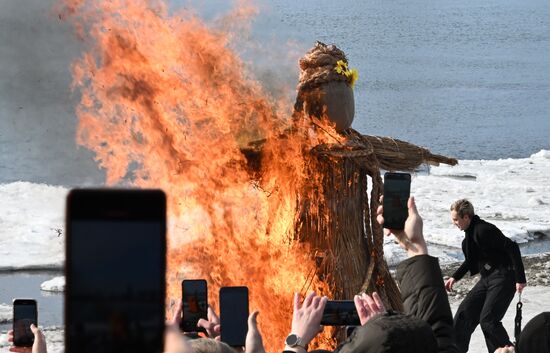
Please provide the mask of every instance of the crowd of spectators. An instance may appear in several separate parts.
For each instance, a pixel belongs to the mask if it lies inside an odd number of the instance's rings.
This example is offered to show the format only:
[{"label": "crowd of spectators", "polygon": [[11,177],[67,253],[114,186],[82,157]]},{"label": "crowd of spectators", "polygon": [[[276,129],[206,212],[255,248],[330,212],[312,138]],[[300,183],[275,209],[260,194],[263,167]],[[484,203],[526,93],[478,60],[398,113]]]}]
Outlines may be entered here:
[{"label": "crowd of spectators", "polygon": [[[441,272],[437,258],[429,255],[423,232],[423,221],[416,207],[415,201],[412,196],[408,201],[408,217],[403,230],[384,229],[386,235],[393,235],[402,248],[407,252],[408,258],[398,265],[395,276],[401,291],[405,311],[401,313],[386,309],[379,295],[375,292],[371,294],[363,293],[357,294],[353,299],[361,323],[333,353],[372,353],[376,352],[407,353],[421,352],[432,353],[458,353],[453,326],[453,318]],[[208,318],[199,320],[198,325],[206,330],[206,337],[191,339],[182,333],[179,325],[181,318],[182,306],[181,302],[177,306],[172,318],[166,325],[164,344],[164,353],[234,353],[237,348],[231,347],[220,340],[220,319],[213,309],[208,307]],[[305,353],[309,344],[322,329],[321,320],[328,298],[311,292],[303,298],[296,292],[293,299],[293,313],[289,334],[292,340],[281,337],[281,347],[284,353]],[[510,345],[496,349],[495,353],[507,353],[511,352],[528,353],[550,352],[550,313],[542,313],[531,320],[525,327],[516,348]],[[246,353],[266,353],[257,323],[259,312],[254,310],[248,318],[248,329],[245,346],[237,350]],[[9,351],[24,353],[47,353],[46,341],[40,329],[32,324],[31,329],[35,337],[33,347],[11,347]],[[384,225],[383,210],[381,205],[377,213],[377,221]],[[8,340],[13,343],[13,331],[8,331]],[[316,350],[309,352],[322,353],[328,351]]]}]

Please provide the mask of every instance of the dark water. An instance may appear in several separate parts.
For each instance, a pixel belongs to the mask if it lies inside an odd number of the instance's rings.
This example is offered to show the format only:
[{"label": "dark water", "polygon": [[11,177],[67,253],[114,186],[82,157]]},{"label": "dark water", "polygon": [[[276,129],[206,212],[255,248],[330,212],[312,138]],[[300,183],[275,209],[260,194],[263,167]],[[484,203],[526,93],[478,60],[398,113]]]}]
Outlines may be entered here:
[{"label": "dark water", "polygon": [[493,1],[357,1],[339,2],[310,0],[298,1],[279,0],[273,2],[271,16],[266,27],[281,29],[280,34],[312,45],[315,40],[337,44],[346,52],[351,65],[359,69],[360,78],[356,85],[356,119],[353,127],[364,133],[396,137],[426,146],[435,151],[465,159],[493,159],[507,157],[525,157],[550,145],[550,2],[544,0],[526,1],[517,0]]},{"label": "dark water", "polygon": [[[31,298],[37,300],[38,310],[38,324],[45,327],[62,325],[63,321],[63,293],[57,293],[41,291],[39,286],[46,281],[63,274],[59,272],[48,271],[46,272],[32,272],[28,273],[22,272],[0,272],[0,303],[11,305],[13,298]],[[12,322],[4,324],[0,324],[0,332],[4,332],[12,328]]]},{"label": "dark water", "polygon": [[[525,157],[542,149],[550,149],[550,4],[549,0],[435,1],[390,1],[266,0],[259,2],[260,14],[254,19],[252,34],[241,33],[235,45],[266,86],[272,89],[282,85],[295,86],[297,79],[297,59],[318,40],[337,44],[347,53],[351,66],[359,70],[360,78],[355,87],[356,113],[355,128],[363,133],[397,137],[429,148],[434,152],[451,155],[463,159],[488,159]],[[69,27],[50,12],[53,0],[0,0],[0,182],[23,180],[68,185],[96,184],[103,182],[103,173],[96,168],[90,152],[76,146],[74,108],[78,101],[78,92],[71,93],[69,67],[81,50],[81,44],[74,40]],[[197,5],[198,13],[211,20],[229,8],[228,1],[173,1],[174,8],[191,3]]]}]

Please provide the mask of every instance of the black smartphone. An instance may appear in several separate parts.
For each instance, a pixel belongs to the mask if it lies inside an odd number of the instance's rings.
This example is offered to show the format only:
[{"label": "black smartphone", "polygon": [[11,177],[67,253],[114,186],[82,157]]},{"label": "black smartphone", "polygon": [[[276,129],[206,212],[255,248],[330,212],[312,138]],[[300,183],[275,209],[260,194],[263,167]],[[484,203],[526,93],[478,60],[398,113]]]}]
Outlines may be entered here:
[{"label": "black smartphone", "polygon": [[327,301],[323,314],[321,321],[321,325],[330,326],[361,326],[360,321],[354,302],[349,300],[338,300],[334,301]]},{"label": "black smartphone", "polygon": [[384,190],[383,207],[384,227],[390,229],[404,229],[404,225],[408,215],[408,209],[407,205],[410,194],[411,175],[407,173],[398,173],[388,172],[384,174]]},{"label": "black smartphone", "polygon": [[34,342],[34,335],[30,328],[31,324],[38,326],[37,319],[37,302],[33,299],[13,299],[13,335],[14,333],[13,342],[14,346],[19,347],[31,347]]},{"label": "black smartphone", "polygon": [[222,287],[219,292],[220,312],[221,340],[231,346],[236,347],[241,347],[245,345],[245,341],[248,328],[247,323],[249,312],[249,305],[248,288],[243,286],[239,286],[235,287]]},{"label": "black smartphone", "polygon": [[65,353],[128,353],[132,352],[155,353],[163,352],[165,321],[166,223],[166,196],[161,190],[137,190],[77,189],[70,192],[67,201],[66,230],[66,287],[65,310]]},{"label": "black smartphone", "polygon": [[182,315],[182,320],[180,324],[180,327],[183,332],[205,332],[205,329],[197,327],[197,323],[201,318],[207,320],[208,301],[207,288],[207,282],[203,279],[196,280],[182,280],[182,302],[183,306]]}]

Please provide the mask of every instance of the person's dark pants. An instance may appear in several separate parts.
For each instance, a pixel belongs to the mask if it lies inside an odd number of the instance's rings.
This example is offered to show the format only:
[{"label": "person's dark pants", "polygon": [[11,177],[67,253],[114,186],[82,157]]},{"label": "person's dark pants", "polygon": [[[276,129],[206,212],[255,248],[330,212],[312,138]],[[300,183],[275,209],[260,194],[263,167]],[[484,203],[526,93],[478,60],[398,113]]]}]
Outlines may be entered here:
[{"label": "person's dark pants", "polygon": [[505,269],[497,269],[490,273],[482,276],[478,282],[467,295],[460,305],[454,317],[454,326],[456,342],[459,352],[467,352],[471,336],[479,323],[481,326],[489,353],[493,353],[497,348],[512,344],[507,333],[502,324],[501,321],[515,295],[515,280],[513,271]]}]

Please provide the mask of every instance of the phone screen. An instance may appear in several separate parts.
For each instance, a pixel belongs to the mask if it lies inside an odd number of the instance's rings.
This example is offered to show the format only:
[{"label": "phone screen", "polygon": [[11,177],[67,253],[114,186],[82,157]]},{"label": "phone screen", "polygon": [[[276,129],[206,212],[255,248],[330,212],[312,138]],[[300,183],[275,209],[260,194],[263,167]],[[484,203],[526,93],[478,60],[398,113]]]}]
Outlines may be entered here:
[{"label": "phone screen", "polygon": [[165,314],[165,201],[163,192],[130,190],[122,191],[102,191],[76,190],[69,195],[67,243],[67,294],[65,303],[66,327],[66,352],[93,353],[136,352],[159,353],[163,351],[163,341]]},{"label": "phone screen", "polygon": [[383,207],[384,227],[392,229],[404,229],[404,225],[408,215],[408,209],[407,204],[410,193],[411,176],[407,173],[385,173],[384,178],[384,192]]},{"label": "phone screen", "polygon": [[13,303],[13,321],[14,343],[15,346],[26,347],[32,347],[34,340],[34,335],[30,328],[31,324],[35,324],[37,327],[37,305],[35,300],[27,299],[16,299]]},{"label": "phone screen", "polygon": [[197,327],[198,321],[202,318],[207,319],[208,298],[207,293],[207,284],[206,280],[184,280],[182,283],[182,295],[183,311],[182,315],[181,328],[183,332],[204,332],[204,329]]},{"label": "phone screen", "polygon": [[247,332],[247,323],[249,312],[248,291],[248,287],[222,287],[220,290],[220,314],[221,336],[221,340],[231,346],[235,347],[244,346]]},{"label": "phone screen", "polygon": [[332,326],[360,326],[360,320],[353,301],[327,301],[323,314],[321,322],[321,325]]}]

